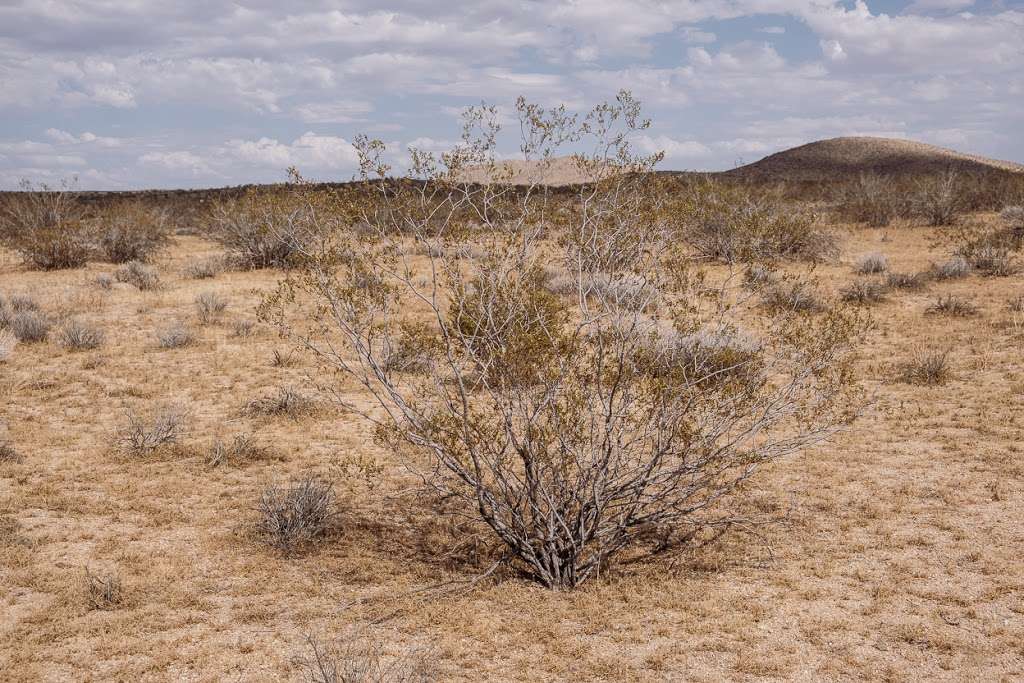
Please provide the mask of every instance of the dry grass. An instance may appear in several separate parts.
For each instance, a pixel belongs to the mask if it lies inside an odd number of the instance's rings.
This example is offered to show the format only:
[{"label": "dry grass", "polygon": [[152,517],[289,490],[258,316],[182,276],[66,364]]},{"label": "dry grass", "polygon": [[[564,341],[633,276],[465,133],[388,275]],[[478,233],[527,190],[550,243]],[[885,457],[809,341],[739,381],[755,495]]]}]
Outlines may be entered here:
[{"label": "dry grass", "polygon": [[898,376],[900,381],[911,384],[934,385],[944,384],[950,377],[948,360],[949,356],[949,351],[931,352],[924,353],[907,362],[900,365]]},{"label": "dry grass", "polygon": [[60,332],[60,343],[68,350],[75,351],[92,350],[100,347],[106,338],[103,330],[97,327],[91,326],[78,319],[72,318],[65,323]]},{"label": "dry grass", "polygon": [[306,476],[285,487],[270,486],[263,491],[258,504],[258,515],[255,525],[255,531],[267,544],[284,554],[288,555],[314,542],[325,533],[334,514],[335,495],[333,487],[329,483],[312,476]]},{"label": "dry grass", "polygon": [[[118,285],[104,294],[105,306],[81,315],[107,332],[103,366],[86,364],[95,354],[65,354],[50,344],[22,344],[0,369],[0,442],[15,446],[21,461],[0,462],[0,661],[4,680],[286,680],[308,676],[294,658],[309,655],[306,631],[332,641],[380,620],[374,639],[387,663],[430,645],[437,680],[738,681],[771,680],[1017,680],[1024,669],[1024,566],[1020,561],[1024,512],[1024,371],[1018,330],[993,324],[1020,293],[1021,277],[953,279],[933,284],[934,296],[909,290],[872,312],[876,324],[855,369],[875,399],[848,431],[798,457],[767,467],[741,514],[786,519],[753,535],[732,531],[715,544],[661,561],[620,566],[577,592],[546,592],[512,575],[496,574],[471,590],[462,582],[446,593],[416,592],[444,581],[470,581],[489,567],[488,550],[473,533],[431,525],[432,512],[406,493],[413,485],[397,452],[374,441],[372,430],[350,415],[324,411],[298,420],[239,417],[239,407],[281,385],[308,391],[302,355],[285,367],[268,363],[280,341],[270,333],[235,339],[228,324],[204,329],[204,343],[170,352],[157,349],[152,333],[170,320],[194,317],[194,297],[210,288],[232,301],[232,311],[252,310],[256,290],[270,289],[281,274],[271,270],[221,273],[213,282],[180,277],[188,262],[218,249],[206,240],[185,235],[160,256],[165,287],[149,293]],[[312,471],[331,477],[344,504],[343,522],[289,558],[254,544],[247,530],[267,482],[295,482]],[[117,407],[125,402],[144,408],[174,401],[190,406],[190,434],[174,457],[127,457],[110,449],[111,437],[127,422]],[[27,270],[15,252],[0,250],[0,292],[29,291],[44,311],[52,311],[103,268],[50,272]],[[894,230],[884,248],[893,272],[920,272],[946,253],[926,249],[934,230]],[[956,367],[941,387],[893,381],[893,360],[914,358],[920,349],[948,349]],[[126,597],[115,610],[89,610],[82,605],[81,567],[116,569]],[[274,457],[237,459],[211,468],[209,446],[219,434],[252,433]],[[993,316],[966,318],[921,315],[938,292],[974,302]],[[848,262],[818,264],[813,276],[833,293],[855,280]],[[849,233],[847,255],[880,249],[877,235],[858,227]],[[358,409],[373,410],[358,386],[341,384],[338,391]],[[370,485],[341,475],[340,466],[377,472]],[[805,277],[805,265],[786,262],[777,275]]]}]

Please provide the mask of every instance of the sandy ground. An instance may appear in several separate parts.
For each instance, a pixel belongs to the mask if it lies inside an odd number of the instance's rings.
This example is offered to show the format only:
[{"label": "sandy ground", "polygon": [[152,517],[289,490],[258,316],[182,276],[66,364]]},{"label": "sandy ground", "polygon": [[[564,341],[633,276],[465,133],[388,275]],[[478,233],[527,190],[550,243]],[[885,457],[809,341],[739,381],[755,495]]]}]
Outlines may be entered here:
[{"label": "sandy ground", "polygon": [[[403,653],[426,657],[440,680],[808,681],[851,680],[1024,680],[1024,318],[1007,310],[1006,300],[1024,293],[1024,275],[933,283],[925,292],[897,293],[873,309],[877,323],[858,369],[875,400],[864,416],[834,442],[771,466],[747,490],[761,511],[789,511],[787,524],[763,529],[763,537],[737,534],[691,557],[622,568],[571,593],[554,593],[513,578],[428,598],[411,591],[463,573],[445,563],[432,539],[397,532],[400,509],[360,486],[339,487],[342,513],[334,531],[313,551],[291,559],[276,555],[245,533],[263,486],[309,471],[333,477],[338,460],[360,453],[384,466],[384,478],[401,478],[396,458],[374,446],[366,424],[330,409],[300,420],[245,417],[245,403],[287,385],[303,387],[306,360],[289,367],[272,366],[272,353],[284,345],[269,329],[258,327],[253,337],[232,337],[233,321],[252,317],[259,290],[273,286],[278,272],[229,272],[201,282],[182,277],[185,264],[217,248],[197,237],[180,237],[157,264],[166,286],[147,293],[120,282],[107,292],[91,283],[109,264],[56,273],[26,272],[11,252],[0,252],[0,293],[31,292],[49,314],[74,314],[105,329],[108,342],[98,350],[71,353],[52,341],[20,345],[0,370],[0,433],[23,457],[0,465],[0,674],[4,681],[95,680],[258,681],[300,677],[293,658],[304,653],[306,632],[330,638],[357,630],[379,644],[385,657]],[[896,271],[920,270],[945,255],[929,248],[933,231],[918,227],[847,230],[841,262],[817,268],[816,275],[832,289],[853,278],[851,264],[867,252],[883,251]],[[189,407],[191,428],[181,447],[142,459],[119,454],[112,443],[128,405],[142,408],[170,400]],[[896,383],[894,365],[922,350],[951,350],[952,378],[939,388]],[[209,466],[205,455],[214,436],[250,432],[273,453],[255,462]],[[125,601],[115,609],[87,609],[83,584],[86,569],[120,574]],[[175,319],[189,320],[200,333],[196,346],[167,350],[157,346],[155,331]],[[939,293],[963,295],[981,308],[975,319],[923,315]],[[198,327],[192,302],[203,291],[216,291],[231,300],[222,322]]]}]

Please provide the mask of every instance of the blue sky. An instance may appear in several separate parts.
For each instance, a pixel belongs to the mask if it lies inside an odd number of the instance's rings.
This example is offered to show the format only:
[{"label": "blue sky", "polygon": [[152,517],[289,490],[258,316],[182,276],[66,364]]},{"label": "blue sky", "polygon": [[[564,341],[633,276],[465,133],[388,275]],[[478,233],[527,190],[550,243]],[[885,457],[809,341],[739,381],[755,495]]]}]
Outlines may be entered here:
[{"label": "blue sky", "polygon": [[641,0],[400,1],[222,2],[215,0],[30,1],[0,1],[0,188],[14,187],[21,178],[50,183],[76,176],[81,188],[198,187],[282,180],[290,164],[316,179],[349,179],[354,172],[353,136],[362,132],[385,140],[399,164],[408,145],[443,150],[458,136],[460,109],[482,101],[508,108],[520,94],[535,102],[584,109],[626,87],[642,101],[655,126],[638,143],[642,150],[667,152],[662,168],[722,170],[813,139],[858,134],[904,137],[1004,159],[1024,162],[1024,0]]}]

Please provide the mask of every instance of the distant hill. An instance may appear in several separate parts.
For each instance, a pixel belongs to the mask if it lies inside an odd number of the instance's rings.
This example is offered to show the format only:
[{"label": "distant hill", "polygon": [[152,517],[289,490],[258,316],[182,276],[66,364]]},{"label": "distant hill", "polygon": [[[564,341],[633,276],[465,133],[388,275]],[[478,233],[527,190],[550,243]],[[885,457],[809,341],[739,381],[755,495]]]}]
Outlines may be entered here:
[{"label": "distant hill", "polygon": [[840,180],[867,172],[896,176],[925,175],[943,171],[951,167],[964,172],[999,175],[1024,173],[1024,165],[1011,162],[994,160],[908,140],[871,137],[839,137],[810,143],[773,154],[759,161],[718,174],[723,177],[755,181],[811,182]]}]

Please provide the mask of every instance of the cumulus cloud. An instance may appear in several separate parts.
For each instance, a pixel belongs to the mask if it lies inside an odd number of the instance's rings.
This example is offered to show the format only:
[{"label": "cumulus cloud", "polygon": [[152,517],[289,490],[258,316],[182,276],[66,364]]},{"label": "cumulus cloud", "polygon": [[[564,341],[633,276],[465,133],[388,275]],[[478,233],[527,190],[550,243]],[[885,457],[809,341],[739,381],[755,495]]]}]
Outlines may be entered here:
[{"label": "cumulus cloud", "polygon": [[[300,4],[135,0],[111,10],[108,2],[40,2],[13,0],[0,5],[0,184],[19,174],[51,178],[60,168],[107,187],[279,180],[288,164],[335,179],[350,174],[355,162],[349,139],[361,131],[444,142],[458,131],[449,113],[483,100],[506,107],[519,94],[546,105],[564,103],[577,110],[628,87],[642,100],[657,124],[644,144],[665,149],[668,164],[718,168],[813,137],[867,131],[938,141],[981,153],[1024,159],[1019,101],[1024,90],[1024,12],[1012,2],[981,3],[970,0],[911,0],[904,8],[884,10],[877,0],[554,0],[519,4],[457,0],[448,3],[354,0]],[[515,152],[514,140],[501,153]]]}]

